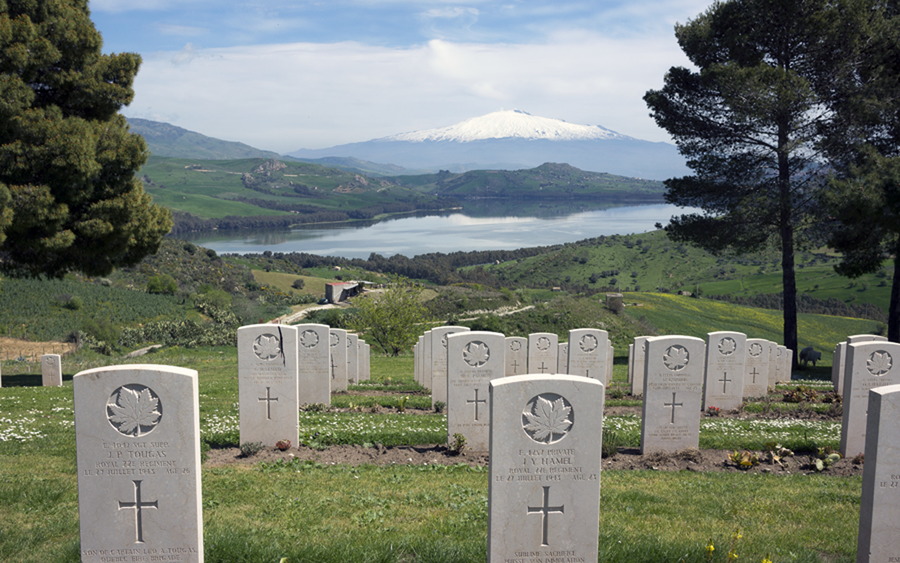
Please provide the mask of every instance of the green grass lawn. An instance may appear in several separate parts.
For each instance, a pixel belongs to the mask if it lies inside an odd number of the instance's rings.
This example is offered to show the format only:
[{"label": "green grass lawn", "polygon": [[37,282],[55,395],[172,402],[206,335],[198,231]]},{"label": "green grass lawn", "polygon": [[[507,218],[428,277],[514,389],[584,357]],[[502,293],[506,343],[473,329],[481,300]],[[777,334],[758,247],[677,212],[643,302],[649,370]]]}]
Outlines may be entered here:
[{"label": "green grass lawn", "polygon": [[[206,561],[299,561],[464,562],[484,560],[486,550],[488,469],[464,466],[334,466],[296,460],[246,466],[204,467],[202,478]],[[600,551],[603,561],[726,561],[730,550],[742,561],[853,562],[861,485],[858,477],[643,471],[603,471],[601,497]],[[78,561],[78,522],[71,378],[74,372],[101,364],[103,357],[75,355],[64,360],[65,382],[62,388],[34,387],[35,374],[4,375],[0,402],[0,561]],[[432,444],[444,441],[446,418],[440,413],[423,414],[301,411],[301,440],[319,448],[334,444]],[[214,445],[237,445],[237,399],[236,354],[233,348],[174,349],[133,360],[194,368],[200,373],[201,440]],[[701,428],[701,448],[758,449],[774,439],[790,446],[837,446],[839,432],[835,423],[796,420],[750,421],[706,418]],[[335,403],[369,399],[390,404],[402,396],[429,401],[412,380],[413,357],[390,358],[377,356],[372,359],[372,382],[353,387],[363,395],[335,395]],[[614,416],[605,422],[629,446],[639,442],[639,421],[637,416]],[[615,367],[616,386],[626,377],[622,361]]]}]

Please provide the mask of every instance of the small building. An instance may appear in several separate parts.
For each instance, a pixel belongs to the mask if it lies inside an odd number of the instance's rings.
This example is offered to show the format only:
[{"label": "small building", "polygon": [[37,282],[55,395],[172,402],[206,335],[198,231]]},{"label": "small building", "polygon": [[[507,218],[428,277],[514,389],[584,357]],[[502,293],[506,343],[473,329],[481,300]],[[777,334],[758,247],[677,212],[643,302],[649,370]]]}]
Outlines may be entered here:
[{"label": "small building", "polygon": [[362,282],[352,281],[346,282],[337,282],[327,283],[325,297],[330,303],[339,303],[357,295],[362,291],[363,287]]}]

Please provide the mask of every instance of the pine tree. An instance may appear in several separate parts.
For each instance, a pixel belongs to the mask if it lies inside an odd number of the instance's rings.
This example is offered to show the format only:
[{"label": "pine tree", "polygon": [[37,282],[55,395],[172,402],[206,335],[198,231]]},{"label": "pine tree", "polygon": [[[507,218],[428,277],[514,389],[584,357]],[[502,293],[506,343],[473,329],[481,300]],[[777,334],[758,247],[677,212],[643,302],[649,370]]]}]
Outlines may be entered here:
[{"label": "pine tree", "polygon": [[90,19],[86,0],[0,0],[0,269],[19,274],[60,276],[72,270],[100,276],[119,266],[132,265],[155,250],[171,226],[170,212],[153,204],[134,174],[146,160],[147,150],[142,137],[129,133],[126,121],[117,111],[133,99],[132,84],[141,60],[136,54],[101,54],[102,40]]},{"label": "pine tree", "polygon": [[666,75],[663,89],[648,91],[644,98],[656,122],[671,134],[694,175],[666,180],[668,202],[701,210],[673,218],[664,228],[671,239],[693,243],[712,252],[756,250],[772,243],[780,247],[784,304],[784,345],[798,351],[797,302],[794,256],[797,245],[802,244],[813,219],[815,197],[827,184],[821,149],[822,126],[834,117],[828,93],[834,89],[834,81],[842,79],[843,50],[852,46],[859,33],[859,5],[855,0],[824,2],[820,0],[732,0],[714,3],[705,13],[675,29],[679,44],[697,70],[673,66]]}]

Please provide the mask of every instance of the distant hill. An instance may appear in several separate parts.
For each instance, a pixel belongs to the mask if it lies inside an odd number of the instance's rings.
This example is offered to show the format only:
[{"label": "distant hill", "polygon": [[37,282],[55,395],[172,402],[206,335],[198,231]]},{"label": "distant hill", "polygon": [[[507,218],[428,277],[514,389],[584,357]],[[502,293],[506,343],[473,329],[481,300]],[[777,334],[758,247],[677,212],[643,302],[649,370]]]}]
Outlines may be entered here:
[{"label": "distant hill", "polygon": [[289,154],[298,158],[349,157],[378,162],[388,162],[413,170],[421,170],[461,172],[479,169],[501,169],[510,170],[531,168],[546,162],[567,163],[583,170],[659,180],[685,175],[688,171],[684,159],[673,144],[646,141],[620,134],[600,126],[581,125],[532,115],[518,110],[495,112],[442,128],[403,133],[382,138],[321,149],[301,149]]},{"label": "distant hill", "polygon": [[545,163],[537,167],[523,170],[479,170],[456,174],[445,171],[437,174],[410,176],[400,176],[384,178],[402,185],[423,187],[435,195],[463,200],[489,198],[567,199],[602,200],[609,202],[638,201],[645,203],[652,201],[662,201],[665,187],[661,182],[626,177],[609,174],[584,171],[567,164]]},{"label": "distant hill", "polygon": [[239,142],[224,141],[210,137],[166,123],[134,118],[127,118],[132,132],[139,134],[144,138],[148,145],[151,153],[156,156],[168,157],[219,160],[250,158],[282,158],[276,152],[261,150]]}]

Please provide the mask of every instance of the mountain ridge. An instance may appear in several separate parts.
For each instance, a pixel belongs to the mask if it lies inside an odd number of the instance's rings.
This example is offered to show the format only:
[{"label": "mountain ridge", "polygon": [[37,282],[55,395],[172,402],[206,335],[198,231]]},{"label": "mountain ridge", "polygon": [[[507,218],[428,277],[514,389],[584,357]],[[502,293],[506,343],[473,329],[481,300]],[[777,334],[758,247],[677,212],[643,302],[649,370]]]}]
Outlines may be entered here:
[{"label": "mountain ridge", "polygon": [[495,169],[512,170],[533,168],[547,162],[567,163],[582,170],[639,178],[659,180],[686,175],[689,171],[677,148],[669,143],[645,141],[620,134],[600,126],[571,124],[565,121],[534,116],[520,110],[491,113],[446,127],[416,131],[321,149],[300,149],[288,154],[297,158],[351,157],[373,162],[388,162],[412,170],[463,172],[480,169]]}]

